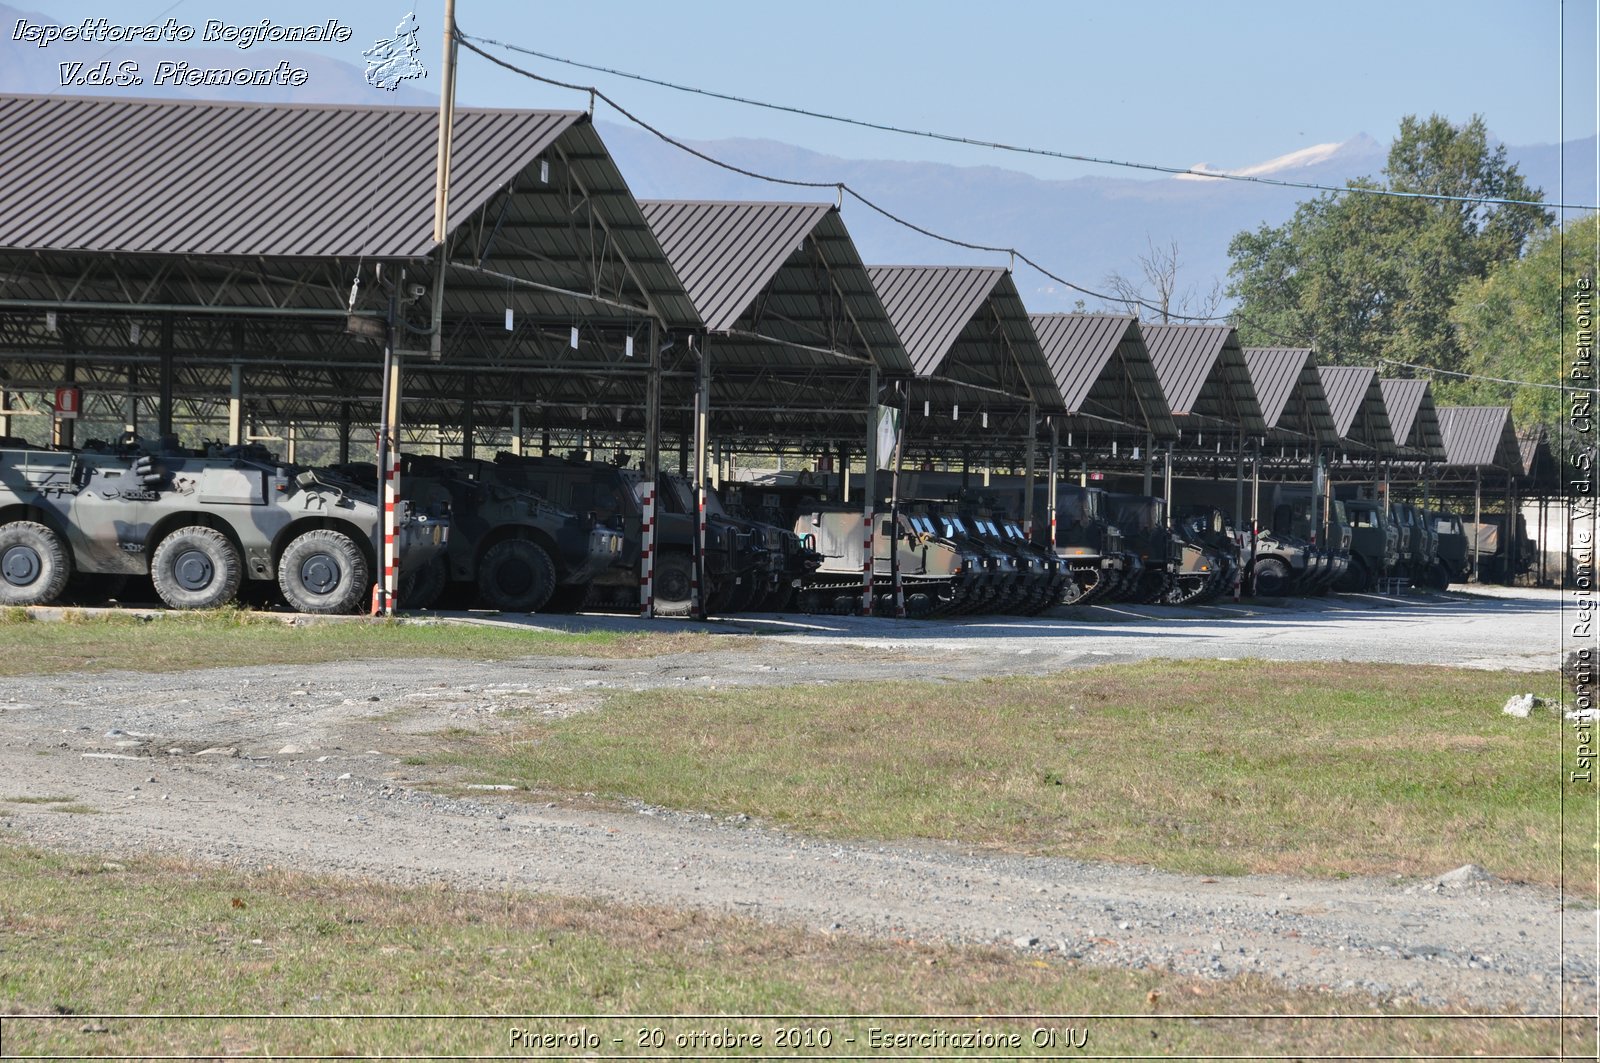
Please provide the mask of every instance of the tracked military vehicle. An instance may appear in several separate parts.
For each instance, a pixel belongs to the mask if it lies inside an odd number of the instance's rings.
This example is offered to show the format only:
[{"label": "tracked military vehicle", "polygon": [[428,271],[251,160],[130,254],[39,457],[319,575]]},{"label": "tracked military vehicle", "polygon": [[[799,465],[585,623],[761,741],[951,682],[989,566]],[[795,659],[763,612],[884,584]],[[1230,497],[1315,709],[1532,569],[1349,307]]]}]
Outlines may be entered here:
[{"label": "tracked military vehicle", "polygon": [[1165,598],[1167,604],[1203,604],[1233,590],[1239,577],[1240,555],[1234,530],[1224,513],[1214,506],[1190,505],[1174,521],[1174,534],[1183,543],[1183,554],[1174,585]]},{"label": "tracked military vehicle", "polygon": [[[59,596],[73,572],[149,576],[159,597],[173,609],[210,608],[234,600],[243,581],[276,582],[284,600],[295,610],[313,613],[348,613],[365,604],[376,567],[373,542],[382,515],[373,493],[348,480],[277,462],[260,446],[212,447],[203,453],[152,447],[136,439],[120,446],[72,452],[33,449],[0,451],[0,604],[45,604]],[[401,567],[427,565],[448,541],[448,519],[401,506],[396,517]]]},{"label": "tracked military vehicle", "polygon": [[770,489],[754,484],[726,483],[717,494],[730,514],[750,523],[766,544],[768,562],[768,584],[757,600],[749,606],[749,610],[773,612],[793,607],[797,591],[807,583],[823,562],[822,556],[814,549],[814,541],[804,539],[792,530],[792,520],[785,520],[779,495]]},{"label": "tracked military vehicle", "polygon": [[[893,522],[886,514],[874,517],[878,524],[872,563],[875,611],[893,610],[892,550],[897,557],[907,614],[914,617],[935,617],[963,611],[988,598],[985,588],[989,581],[983,554],[949,539],[931,517],[901,512]],[[819,501],[814,508],[800,510],[793,526],[794,532],[813,541],[823,561],[799,592],[799,607],[808,612],[850,613],[859,610],[866,559],[862,513]]]},{"label": "tracked military vehicle", "polygon": [[1110,494],[1116,525],[1121,531],[1126,548],[1137,555],[1144,569],[1138,578],[1119,592],[1120,599],[1144,603],[1154,603],[1163,600],[1177,582],[1177,575],[1182,565],[1181,546],[1172,535],[1167,519],[1164,499],[1154,496],[1127,494]]},{"label": "tracked military vehicle", "polygon": [[[401,602],[409,608],[427,608],[453,583],[464,591],[459,596],[491,608],[514,612],[535,612],[545,609],[558,594],[565,600],[582,598],[593,580],[618,562],[623,550],[622,532],[561,509],[509,480],[495,463],[407,454],[402,456],[400,485],[403,497],[422,509],[447,507],[453,519],[447,550],[422,571],[411,574]],[[369,464],[335,467],[365,485],[375,484],[375,467]]]}]

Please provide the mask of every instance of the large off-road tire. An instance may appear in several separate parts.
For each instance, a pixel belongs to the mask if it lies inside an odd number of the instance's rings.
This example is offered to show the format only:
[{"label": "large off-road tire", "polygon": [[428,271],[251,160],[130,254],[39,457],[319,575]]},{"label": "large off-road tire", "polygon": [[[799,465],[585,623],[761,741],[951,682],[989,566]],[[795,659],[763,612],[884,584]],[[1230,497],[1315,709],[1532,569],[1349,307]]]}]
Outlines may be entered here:
[{"label": "large off-road tire", "polygon": [[233,600],[237,595],[243,575],[243,561],[238,550],[225,534],[209,527],[194,525],[178,529],[163,539],[152,556],[150,574],[157,595],[170,607],[176,609],[194,609],[215,608]]},{"label": "large off-road tire", "polygon": [[25,605],[46,604],[60,596],[72,574],[71,554],[59,535],[47,526],[32,521],[13,521],[0,527],[0,605]]},{"label": "large off-road tire", "polygon": [[1333,588],[1340,593],[1355,593],[1364,592],[1369,589],[1371,582],[1370,571],[1362,557],[1352,555],[1349,564]]},{"label": "large off-road tire", "polygon": [[358,544],[344,533],[330,529],[314,529],[299,536],[290,543],[279,559],[277,576],[280,589],[287,603],[297,611],[316,614],[337,614],[354,612],[361,606],[371,579],[365,555]]},{"label": "large off-road tire", "polygon": [[402,568],[400,588],[398,594],[400,608],[407,610],[421,610],[433,607],[449,582],[448,568],[443,554],[434,557],[426,564],[420,566],[414,565]]},{"label": "large off-road tire", "polygon": [[654,578],[654,609],[657,616],[688,616],[690,612],[693,574],[692,560],[686,553],[668,552],[660,555],[655,565]]},{"label": "large off-road tire", "polygon": [[492,608],[509,612],[537,612],[545,606],[557,587],[557,577],[555,567],[548,553],[537,543],[523,539],[507,539],[488,549],[479,563],[478,578],[481,600]]},{"label": "large off-road tire", "polygon": [[1289,566],[1279,558],[1268,557],[1257,560],[1254,570],[1254,588],[1256,596],[1273,597],[1283,596],[1287,593],[1292,581]]},{"label": "large off-road tire", "polygon": [[559,585],[542,608],[542,612],[554,614],[575,614],[583,609],[589,597],[590,583]]}]

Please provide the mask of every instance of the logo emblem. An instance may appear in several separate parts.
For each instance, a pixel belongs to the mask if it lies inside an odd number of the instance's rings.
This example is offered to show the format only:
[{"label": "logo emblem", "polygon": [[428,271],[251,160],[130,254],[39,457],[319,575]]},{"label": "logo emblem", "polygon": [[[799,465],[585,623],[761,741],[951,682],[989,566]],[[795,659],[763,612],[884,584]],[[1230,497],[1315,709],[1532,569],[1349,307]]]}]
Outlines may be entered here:
[{"label": "logo emblem", "polygon": [[375,42],[374,46],[362,53],[367,59],[365,81],[374,87],[394,91],[403,80],[425,78],[427,74],[418,57],[420,50],[418,39],[419,30],[415,12],[407,14],[398,25],[392,38]]}]

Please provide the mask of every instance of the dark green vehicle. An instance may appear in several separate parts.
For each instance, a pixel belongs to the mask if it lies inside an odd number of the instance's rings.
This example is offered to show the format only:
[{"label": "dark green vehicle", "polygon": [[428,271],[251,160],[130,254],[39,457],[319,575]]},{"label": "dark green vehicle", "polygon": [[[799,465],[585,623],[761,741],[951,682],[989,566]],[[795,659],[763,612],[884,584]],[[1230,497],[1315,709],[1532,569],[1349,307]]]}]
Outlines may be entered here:
[{"label": "dark green vehicle", "polygon": [[[211,608],[232,601],[246,581],[276,585],[288,606],[305,613],[344,613],[367,605],[377,561],[373,545],[382,515],[373,492],[347,479],[279,462],[259,446],[213,447],[202,453],[133,441],[81,452],[14,448],[0,451],[0,604],[25,605],[54,601],[73,573],[149,577],[159,598],[174,609]],[[397,514],[397,544],[402,568],[427,565],[448,541],[448,518],[401,504]]]},{"label": "dark green vehicle", "polygon": [[[402,607],[427,609],[448,589],[452,598],[508,612],[538,612],[553,601],[582,600],[592,580],[618,562],[622,552],[622,534],[587,517],[567,512],[518,485],[492,462],[403,454],[400,478],[401,496],[422,509],[449,508],[452,532],[447,549],[424,570],[409,573],[402,565]],[[335,468],[368,486],[376,482],[374,465],[344,465]]]},{"label": "dark green vehicle", "polygon": [[1351,533],[1350,559],[1347,569],[1336,585],[1337,590],[1345,592],[1359,592],[1371,590],[1381,576],[1396,565],[1399,555],[1399,527],[1384,515],[1381,503],[1373,500],[1349,500],[1343,502]]}]

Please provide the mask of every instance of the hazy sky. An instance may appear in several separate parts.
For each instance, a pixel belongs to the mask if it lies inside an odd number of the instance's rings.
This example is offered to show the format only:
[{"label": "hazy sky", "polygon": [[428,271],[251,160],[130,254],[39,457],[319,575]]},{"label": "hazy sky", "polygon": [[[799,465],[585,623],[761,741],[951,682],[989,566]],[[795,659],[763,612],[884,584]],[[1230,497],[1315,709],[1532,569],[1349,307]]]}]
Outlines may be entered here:
[{"label": "hazy sky", "polygon": [[[1494,133],[1510,144],[1554,143],[1564,129],[1570,140],[1596,131],[1596,5],[1571,1],[1564,6],[1557,0],[1343,0],[1336,4],[1149,2],[1142,3],[825,0],[771,4],[753,0],[566,0],[458,0],[457,20],[464,31],[564,56],[718,90],[890,123],[1093,155],[1177,165],[1245,166],[1288,151],[1366,133],[1387,143],[1403,113],[1438,111],[1457,121],[1482,112]],[[555,78],[596,85],[668,132],[692,138],[770,137],[846,156],[991,163],[1055,178],[1113,171],[863,131],[672,92],[522,56],[509,58]],[[65,23],[100,15],[119,22],[315,22],[337,16],[355,33],[349,44],[316,46],[319,53],[362,64],[360,53],[414,8],[405,0],[271,0],[89,0],[85,2],[7,1]],[[525,81],[463,51],[457,99],[473,105],[583,107],[588,97]],[[416,6],[430,79],[409,84],[436,93],[442,0]],[[0,49],[20,48],[7,25]]]}]

